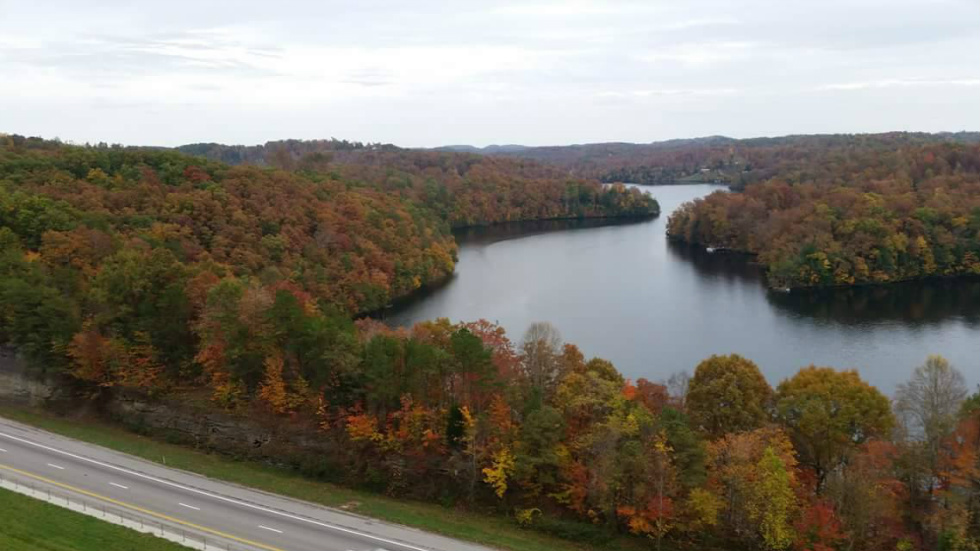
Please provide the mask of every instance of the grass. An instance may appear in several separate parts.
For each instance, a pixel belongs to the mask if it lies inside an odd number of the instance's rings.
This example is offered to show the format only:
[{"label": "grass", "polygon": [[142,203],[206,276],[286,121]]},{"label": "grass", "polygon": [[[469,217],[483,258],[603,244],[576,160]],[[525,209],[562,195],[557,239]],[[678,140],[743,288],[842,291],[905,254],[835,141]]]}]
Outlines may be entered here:
[{"label": "grass", "polygon": [[[456,538],[511,551],[634,551],[650,548],[635,538],[622,537],[596,545],[560,538],[543,533],[519,528],[512,520],[502,517],[462,511],[428,503],[400,500],[303,478],[292,472],[253,462],[241,461],[151,439],[98,420],[86,419],[82,421],[63,418],[43,411],[18,408],[0,407],[0,416],[72,438],[88,442],[175,468],[261,490],[332,507],[341,507],[355,513]],[[5,551],[9,548],[0,546]]]},{"label": "grass", "polygon": [[10,551],[187,551],[185,547],[150,535],[141,533],[0,488],[0,549]]}]

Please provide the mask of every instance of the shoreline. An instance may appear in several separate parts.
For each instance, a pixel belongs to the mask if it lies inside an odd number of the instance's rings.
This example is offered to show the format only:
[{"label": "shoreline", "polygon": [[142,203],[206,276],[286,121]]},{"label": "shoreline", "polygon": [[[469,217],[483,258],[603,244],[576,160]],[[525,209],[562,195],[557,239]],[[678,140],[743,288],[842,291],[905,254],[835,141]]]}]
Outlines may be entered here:
[{"label": "shoreline", "polygon": [[884,282],[863,282],[847,284],[782,286],[773,285],[768,282],[768,268],[763,264],[755,261],[760,254],[732,248],[716,248],[711,252],[706,251],[707,246],[699,242],[693,242],[668,234],[666,236],[668,240],[694,248],[699,249],[706,254],[712,254],[744,257],[746,261],[753,262],[763,268],[767,279],[765,286],[769,291],[789,293],[812,293],[824,291],[854,289],[863,288],[886,287],[897,284],[921,282],[946,282],[960,280],[980,280],[980,274],[929,275],[922,277],[905,278]]},{"label": "shoreline", "polygon": [[[475,232],[508,226],[569,222],[580,222],[584,223],[597,222],[597,226],[636,223],[653,220],[661,215],[659,211],[654,214],[640,215],[566,217],[546,218],[526,220],[493,222],[489,224],[452,227],[451,231],[457,246],[461,245],[461,234],[468,232]],[[421,299],[451,283],[457,276],[455,265],[452,272],[444,277],[426,283],[409,293],[390,299],[383,308],[352,314],[353,319],[357,320],[366,318],[384,320],[386,314],[406,305]],[[532,235],[542,232],[528,231],[524,235]],[[580,228],[563,228],[555,231],[571,230]]]}]

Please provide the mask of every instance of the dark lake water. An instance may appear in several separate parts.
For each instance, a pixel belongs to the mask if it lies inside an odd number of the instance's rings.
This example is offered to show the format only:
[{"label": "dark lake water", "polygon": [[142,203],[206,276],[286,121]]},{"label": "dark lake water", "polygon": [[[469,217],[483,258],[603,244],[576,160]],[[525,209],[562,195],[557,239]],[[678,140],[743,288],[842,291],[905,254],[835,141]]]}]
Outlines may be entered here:
[{"label": "dark lake water", "polygon": [[864,378],[889,393],[931,354],[942,354],[964,373],[972,387],[980,383],[980,280],[935,281],[815,292],[776,293],[765,289],[761,270],[741,256],[707,251],[667,242],[665,228],[668,214],[684,202],[722,188],[708,185],[646,187],[660,202],[664,213],[657,219],[638,223],[605,225],[557,222],[498,226],[458,234],[461,246],[456,274],[447,284],[387,313],[388,323],[408,326],[418,321],[440,317],[467,321],[483,318],[501,323],[516,343],[531,322],[548,321],[557,327],[566,341],[576,343],[588,357],[597,356],[611,360],[626,377],[660,380],[677,371],[692,371],[700,360],[713,354],[739,353],[755,361],[774,385],[808,364],[859,369]]}]

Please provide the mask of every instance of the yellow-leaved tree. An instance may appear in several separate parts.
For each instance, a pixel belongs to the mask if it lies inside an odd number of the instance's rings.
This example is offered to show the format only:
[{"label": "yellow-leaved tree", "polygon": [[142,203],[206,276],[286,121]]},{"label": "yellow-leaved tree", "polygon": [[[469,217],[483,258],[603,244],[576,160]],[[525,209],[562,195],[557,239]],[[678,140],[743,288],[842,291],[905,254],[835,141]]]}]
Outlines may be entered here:
[{"label": "yellow-leaved tree", "polygon": [[761,459],[756,466],[756,479],[754,484],[750,486],[748,505],[749,517],[755,522],[759,537],[766,549],[777,551],[788,548],[795,539],[795,533],[791,523],[797,508],[796,498],[792,485],[792,475],[787,469],[783,461],[770,446],[766,448]]}]

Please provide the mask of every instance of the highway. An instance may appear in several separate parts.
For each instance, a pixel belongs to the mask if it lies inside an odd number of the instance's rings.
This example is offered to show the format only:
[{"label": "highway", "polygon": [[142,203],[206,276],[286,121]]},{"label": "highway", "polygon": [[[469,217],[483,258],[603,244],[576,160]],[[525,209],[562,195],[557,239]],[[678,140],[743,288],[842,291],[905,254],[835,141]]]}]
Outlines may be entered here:
[{"label": "highway", "polygon": [[269,551],[490,551],[488,548],[236,485],[177,470],[0,418],[0,477],[29,483],[33,486],[81,496],[90,502],[97,501],[150,521],[162,522],[233,544],[233,548]]}]

